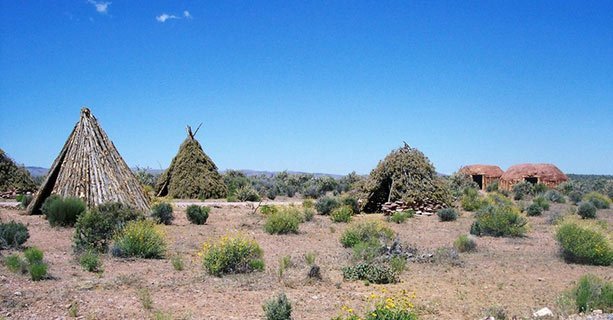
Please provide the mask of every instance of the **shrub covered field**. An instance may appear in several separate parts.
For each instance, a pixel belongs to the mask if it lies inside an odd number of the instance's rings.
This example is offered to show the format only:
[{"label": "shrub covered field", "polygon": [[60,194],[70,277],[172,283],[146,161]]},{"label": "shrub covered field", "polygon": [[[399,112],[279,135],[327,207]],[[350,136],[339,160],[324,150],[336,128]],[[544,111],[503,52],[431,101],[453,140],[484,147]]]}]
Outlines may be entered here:
[{"label": "shrub covered field", "polygon": [[[32,281],[28,273],[12,272],[5,263],[0,264],[0,319],[61,318],[75,315],[90,319],[130,318],[149,319],[263,319],[265,312],[263,307],[284,293],[291,305],[293,319],[349,319],[348,310],[360,315],[377,308],[376,301],[369,305],[369,297],[382,297],[384,291],[391,296],[409,297],[404,300],[419,319],[480,319],[494,311],[503,312],[508,317],[528,318],[538,309],[549,307],[557,316],[575,313],[576,305],[563,297],[570,295],[582,276],[590,274],[611,282],[611,266],[569,263],[563,257],[555,235],[564,216],[577,208],[569,202],[562,204],[552,202],[539,216],[527,216],[526,235],[522,237],[473,236],[477,249],[459,253],[452,249],[459,236],[468,234],[478,212],[459,211],[457,220],[441,222],[436,215],[408,217],[403,223],[390,222],[380,214],[355,214],[349,223],[335,223],[327,216],[316,214],[311,221],[302,221],[296,233],[281,234],[265,232],[267,215],[257,212],[249,204],[213,205],[205,225],[191,224],[186,215],[186,205],[173,203],[174,219],[170,225],[158,224],[166,241],[165,253],[158,259],[113,256],[110,251],[99,255],[101,269],[91,273],[81,266],[73,245],[74,227],[53,227],[41,216],[25,216],[21,210],[0,208],[0,218],[3,223],[14,221],[27,225],[29,237],[21,248],[8,247],[0,252],[2,260],[13,254],[23,255],[24,248],[35,247],[44,252],[43,262],[47,265],[47,276],[39,281]],[[401,253],[414,252],[414,258],[398,269],[398,283],[378,284],[343,278],[343,268],[360,263],[353,248],[345,248],[340,240],[346,229],[372,219],[396,233]],[[203,246],[239,235],[258,244],[261,249],[263,263],[251,264],[250,272],[213,275],[203,265]],[[599,209],[596,220],[585,221],[605,228],[610,234],[613,221],[613,209]],[[319,268],[321,279],[307,276],[315,265]],[[381,240],[392,247],[394,238]],[[574,213],[576,223],[583,223],[583,219]],[[383,303],[379,312],[387,312]],[[281,207],[289,204],[276,201]],[[179,258],[182,268],[176,267]]]}]

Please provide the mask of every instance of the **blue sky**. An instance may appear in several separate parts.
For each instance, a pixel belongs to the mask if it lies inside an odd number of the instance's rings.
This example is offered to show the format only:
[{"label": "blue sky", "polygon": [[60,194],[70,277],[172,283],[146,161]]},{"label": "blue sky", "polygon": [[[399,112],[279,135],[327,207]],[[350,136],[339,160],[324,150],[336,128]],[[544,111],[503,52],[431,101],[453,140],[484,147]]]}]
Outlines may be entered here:
[{"label": "blue sky", "polygon": [[19,163],[49,168],[76,122],[82,105],[88,105],[129,165],[154,168],[167,167],[186,135],[184,126],[205,123],[196,137],[221,169],[292,170],[345,174],[350,172],[367,173],[393,149],[406,142],[426,153],[439,172],[452,173],[466,163],[491,163],[506,167],[522,162],[552,162],[568,173],[613,174],[613,1],[259,1],[6,1],[0,2],[0,146]]}]

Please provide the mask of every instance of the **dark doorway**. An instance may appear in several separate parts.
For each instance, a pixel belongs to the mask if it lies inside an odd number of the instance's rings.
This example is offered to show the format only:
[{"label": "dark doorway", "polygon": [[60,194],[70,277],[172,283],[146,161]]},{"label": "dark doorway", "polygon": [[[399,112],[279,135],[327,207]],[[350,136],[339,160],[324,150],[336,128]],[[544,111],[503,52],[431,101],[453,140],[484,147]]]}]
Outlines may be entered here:
[{"label": "dark doorway", "polygon": [[472,177],[473,181],[479,185],[479,189],[483,190],[483,175],[472,175]]},{"label": "dark doorway", "polygon": [[536,177],[526,177],[525,180],[526,181],[532,184],[537,184],[538,182],[538,178]]}]

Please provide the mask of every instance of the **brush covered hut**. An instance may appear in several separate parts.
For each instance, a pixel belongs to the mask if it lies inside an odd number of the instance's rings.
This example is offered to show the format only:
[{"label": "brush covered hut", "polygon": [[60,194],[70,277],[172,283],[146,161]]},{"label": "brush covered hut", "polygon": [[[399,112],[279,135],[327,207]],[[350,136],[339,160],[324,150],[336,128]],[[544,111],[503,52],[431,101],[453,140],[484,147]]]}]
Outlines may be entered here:
[{"label": "brush covered hut", "polygon": [[474,164],[462,167],[459,171],[460,172],[471,176],[472,180],[479,185],[480,190],[485,190],[489,184],[495,181],[500,179],[503,174],[504,173],[500,167],[493,165]]},{"label": "brush covered hut", "polygon": [[81,109],[80,119],[74,128],[56,159],[52,165],[46,178],[26,211],[31,214],[39,214],[42,205],[46,198],[52,194],[56,194],[62,197],[74,197],[81,198],[89,208],[108,202],[119,202],[143,212],[149,210],[149,201],[135,175],[122,158],[112,142],[89,109],[85,107]]},{"label": "brush covered hut", "polygon": [[511,190],[514,185],[520,182],[525,181],[535,184],[539,183],[544,184],[551,188],[555,187],[563,182],[567,181],[568,177],[559,169],[554,164],[533,164],[528,163],[515,165],[508,168],[501,177],[500,181],[502,189]]},{"label": "brush covered hut", "polygon": [[195,132],[192,132],[191,127],[187,125],[187,137],[180,146],[177,154],[173,159],[168,169],[159,177],[156,187],[158,196],[169,196],[173,198],[188,199],[195,199],[224,198],[227,194],[227,188],[221,175],[218,171],[217,167],[210,157],[204,152],[199,142],[195,139],[195,135],[198,131],[200,127],[197,128]]},{"label": "brush covered hut", "polygon": [[367,212],[381,212],[388,213],[401,210],[412,209],[418,212],[425,212],[430,213],[447,206],[451,203],[451,194],[446,184],[437,174],[433,165],[427,157],[419,150],[411,147],[405,143],[403,147],[394,150],[380,162],[371,172],[368,178],[361,182],[359,187],[363,210]]},{"label": "brush covered hut", "polygon": [[19,166],[0,148],[0,197],[5,198],[14,198],[19,194],[21,194],[35,191],[37,187],[30,174],[23,166]]}]

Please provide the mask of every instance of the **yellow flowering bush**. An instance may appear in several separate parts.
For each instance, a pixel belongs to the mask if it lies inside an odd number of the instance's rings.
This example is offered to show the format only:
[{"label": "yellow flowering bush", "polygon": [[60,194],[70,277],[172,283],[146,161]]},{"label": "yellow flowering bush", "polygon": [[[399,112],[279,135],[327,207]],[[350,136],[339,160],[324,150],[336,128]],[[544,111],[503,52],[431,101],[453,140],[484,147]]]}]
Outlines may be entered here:
[{"label": "yellow flowering bush", "polygon": [[386,288],[382,288],[380,293],[372,293],[366,298],[367,306],[362,315],[357,314],[353,309],[345,305],[341,307],[341,315],[332,320],[414,320],[418,319],[417,315],[414,311],[414,305],[412,301],[415,299],[415,293],[411,293],[406,290],[401,290],[391,294]]},{"label": "yellow flowering bush", "polygon": [[129,221],[126,225],[115,237],[115,241],[113,250],[113,254],[117,256],[121,256],[147,258],[163,258],[166,250],[165,232],[160,225],[156,225],[152,220],[140,220],[138,221]]},{"label": "yellow flowering bush", "polygon": [[249,239],[240,234],[232,236],[227,235],[214,242],[205,242],[202,247],[202,250],[197,254],[203,258],[203,266],[210,275],[221,276],[224,274],[243,273],[247,273],[255,271],[260,271],[264,269],[263,252],[259,245],[255,240]]},{"label": "yellow flowering bush", "polygon": [[575,221],[572,219],[565,219],[564,223],[558,228],[556,235],[556,239],[562,249],[562,253],[565,259],[570,262],[608,266],[613,264],[613,245],[608,231],[597,224],[580,221]]}]

